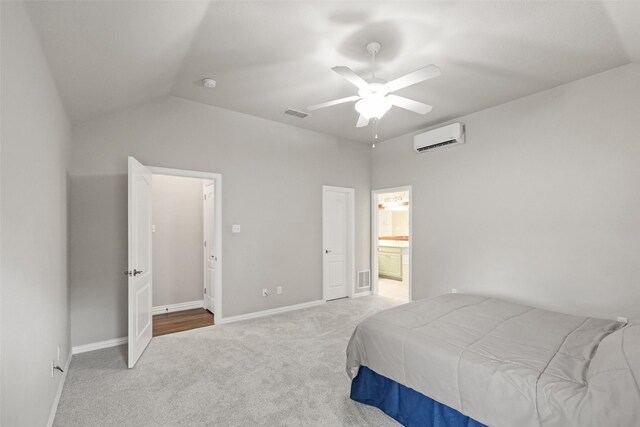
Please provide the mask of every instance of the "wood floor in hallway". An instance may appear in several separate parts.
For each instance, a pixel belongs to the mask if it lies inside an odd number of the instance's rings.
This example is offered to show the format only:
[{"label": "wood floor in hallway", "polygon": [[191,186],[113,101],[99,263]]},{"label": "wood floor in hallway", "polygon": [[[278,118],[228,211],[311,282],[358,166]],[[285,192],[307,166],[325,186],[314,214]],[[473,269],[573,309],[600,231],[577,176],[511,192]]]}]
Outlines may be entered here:
[{"label": "wood floor in hallway", "polygon": [[159,336],[188,330],[202,327],[214,325],[214,314],[203,308],[194,309],[174,312],[170,313],[153,315],[153,336]]}]

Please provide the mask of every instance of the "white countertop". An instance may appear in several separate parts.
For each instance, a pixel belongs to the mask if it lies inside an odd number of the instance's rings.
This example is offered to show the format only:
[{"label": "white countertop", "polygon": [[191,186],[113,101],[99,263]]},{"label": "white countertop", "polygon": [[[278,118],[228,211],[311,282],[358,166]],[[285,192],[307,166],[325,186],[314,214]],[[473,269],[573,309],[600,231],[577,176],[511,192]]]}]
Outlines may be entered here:
[{"label": "white countertop", "polygon": [[409,243],[408,241],[398,240],[379,240],[378,246],[381,247],[398,247],[407,248],[409,247]]}]

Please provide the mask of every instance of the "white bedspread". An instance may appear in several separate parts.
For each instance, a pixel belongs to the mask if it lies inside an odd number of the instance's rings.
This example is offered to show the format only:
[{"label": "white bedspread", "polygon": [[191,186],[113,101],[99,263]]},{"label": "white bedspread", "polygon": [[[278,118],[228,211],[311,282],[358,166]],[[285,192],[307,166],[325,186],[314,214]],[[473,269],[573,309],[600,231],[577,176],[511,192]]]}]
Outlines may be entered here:
[{"label": "white bedspread", "polygon": [[361,364],[384,376],[413,389],[482,423],[497,427],[558,426],[640,426],[640,392],[637,381],[640,377],[640,324],[624,325],[615,321],[567,315],[474,295],[451,294],[414,302],[381,312],[363,321],[354,332],[347,349],[347,373],[354,377]]}]

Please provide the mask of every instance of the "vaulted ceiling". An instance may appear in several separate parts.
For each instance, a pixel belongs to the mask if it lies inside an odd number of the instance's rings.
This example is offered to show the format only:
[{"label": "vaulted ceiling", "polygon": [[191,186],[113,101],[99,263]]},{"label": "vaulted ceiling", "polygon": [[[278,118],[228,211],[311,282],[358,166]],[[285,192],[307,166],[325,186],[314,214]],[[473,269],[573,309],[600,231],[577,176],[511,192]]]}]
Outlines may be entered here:
[{"label": "vaulted ceiling", "polygon": [[[356,129],[357,114],[351,103],[312,112],[307,118],[301,119],[281,114],[288,107],[304,111],[308,105],[355,94],[355,88],[330,69],[343,64],[368,77],[370,60],[364,46],[370,41],[381,42],[377,76],[390,80],[431,63],[441,67],[441,76],[405,89],[397,94],[433,105],[433,112],[423,116],[394,107],[381,119],[378,131],[383,140],[632,62],[640,62],[640,2],[519,1],[507,2],[439,2],[217,1],[88,1],[29,1],[28,7],[70,118],[75,124],[168,94],[361,142],[371,141],[371,127]],[[209,91],[200,84],[204,76],[217,80],[217,88]]]}]

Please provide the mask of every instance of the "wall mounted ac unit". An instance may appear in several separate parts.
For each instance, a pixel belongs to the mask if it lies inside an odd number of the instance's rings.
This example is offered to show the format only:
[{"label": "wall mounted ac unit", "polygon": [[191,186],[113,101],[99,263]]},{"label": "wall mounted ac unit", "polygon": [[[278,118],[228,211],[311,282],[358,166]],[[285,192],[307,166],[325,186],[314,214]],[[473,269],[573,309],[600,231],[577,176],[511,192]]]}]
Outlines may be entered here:
[{"label": "wall mounted ac unit", "polygon": [[449,125],[448,125],[421,133],[414,136],[414,150],[419,153],[447,146],[464,143],[465,141],[465,128],[463,123],[454,123]]}]

